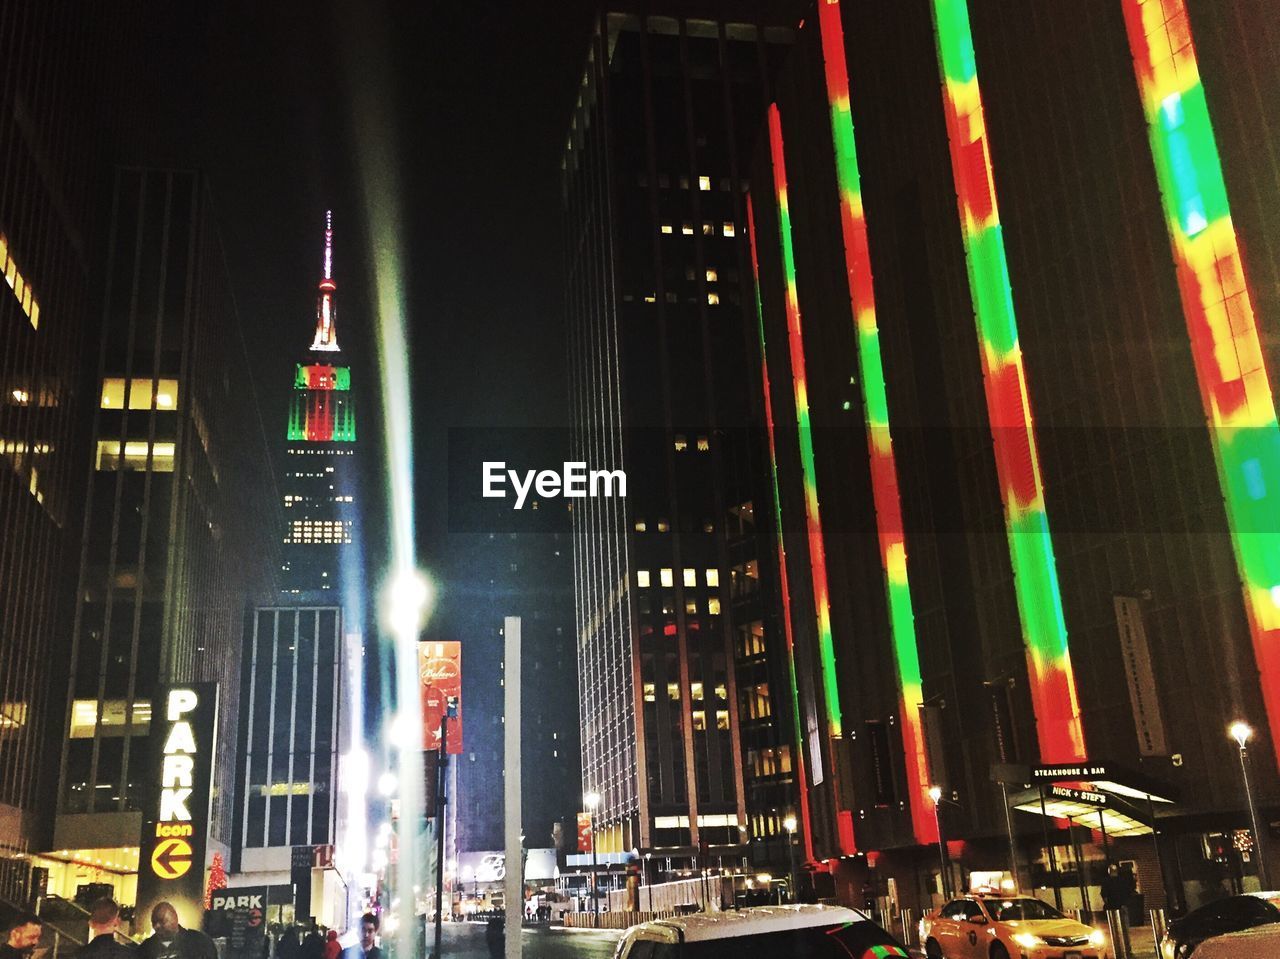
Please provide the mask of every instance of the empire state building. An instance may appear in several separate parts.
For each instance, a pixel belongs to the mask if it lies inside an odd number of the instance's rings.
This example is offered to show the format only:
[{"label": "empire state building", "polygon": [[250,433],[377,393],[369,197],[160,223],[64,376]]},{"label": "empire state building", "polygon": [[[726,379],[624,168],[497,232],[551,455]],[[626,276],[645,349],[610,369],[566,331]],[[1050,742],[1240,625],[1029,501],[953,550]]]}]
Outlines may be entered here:
[{"label": "empire state building", "polygon": [[296,366],[288,420],[283,504],[286,524],[283,541],[282,590],[289,598],[337,601],[342,555],[352,547],[356,481],[354,463],[356,433],[349,366],[343,365],[336,329],[336,284],[333,278],[333,245],[332,212],[326,214],[322,278],[318,287],[315,333],[308,353]]}]

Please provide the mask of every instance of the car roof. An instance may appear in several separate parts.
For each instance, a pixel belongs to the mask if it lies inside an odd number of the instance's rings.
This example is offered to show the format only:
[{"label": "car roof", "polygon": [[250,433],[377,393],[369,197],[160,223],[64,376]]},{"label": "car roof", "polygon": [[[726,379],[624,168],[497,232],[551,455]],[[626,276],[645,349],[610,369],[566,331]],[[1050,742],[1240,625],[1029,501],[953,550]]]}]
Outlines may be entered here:
[{"label": "car roof", "polygon": [[814,904],[751,907],[739,910],[710,913],[701,913],[648,922],[632,928],[627,938],[645,938],[644,933],[668,930],[675,933],[686,942],[691,942],[772,933],[794,929],[817,927],[854,922],[870,922],[865,914],[848,907]]}]

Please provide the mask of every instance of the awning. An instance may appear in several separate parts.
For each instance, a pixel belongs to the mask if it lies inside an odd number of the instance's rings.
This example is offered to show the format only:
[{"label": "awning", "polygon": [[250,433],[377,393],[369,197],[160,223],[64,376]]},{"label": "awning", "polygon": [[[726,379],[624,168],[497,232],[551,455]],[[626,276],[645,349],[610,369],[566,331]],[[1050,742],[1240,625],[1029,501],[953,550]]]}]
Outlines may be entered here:
[{"label": "awning", "polygon": [[1109,836],[1147,835],[1153,832],[1156,803],[1170,805],[1176,801],[1177,794],[1174,788],[1145,774],[1108,761],[1095,762],[1086,760],[1079,763],[1030,766],[1003,764],[992,767],[991,778],[1008,786],[1016,785],[1022,789],[1011,798],[1011,806],[1020,811],[1062,819],[1093,828],[1104,829]]}]

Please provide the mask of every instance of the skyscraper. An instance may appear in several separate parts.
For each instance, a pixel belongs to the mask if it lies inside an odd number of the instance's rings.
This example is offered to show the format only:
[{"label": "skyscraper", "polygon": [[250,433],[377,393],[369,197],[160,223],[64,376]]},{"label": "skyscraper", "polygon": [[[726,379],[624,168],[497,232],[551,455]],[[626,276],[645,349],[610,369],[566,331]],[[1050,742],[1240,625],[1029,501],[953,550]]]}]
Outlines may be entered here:
[{"label": "skyscraper", "polygon": [[92,436],[71,653],[64,670],[68,699],[53,844],[37,863],[49,870],[49,891],[71,898],[85,882],[108,884],[124,905],[134,897],[143,811],[159,777],[148,744],[153,695],[164,683],[210,681],[219,683],[218,737],[208,849],[227,853],[232,821],[233,767],[245,606],[275,598],[278,546],[266,531],[278,528],[279,502],[267,448],[206,180],[193,171],[121,168],[116,172]]},{"label": "skyscraper", "polygon": [[283,487],[285,525],[281,589],[289,598],[309,598],[333,602],[337,594],[342,561],[355,536],[355,488],[354,463],[356,432],[350,368],[342,365],[336,327],[336,285],[333,275],[332,212],[326,214],[322,277],[318,286],[315,333],[307,356],[296,365],[293,394],[289,409]]},{"label": "skyscraper", "polygon": [[43,798],[56,775],[56,745],[62,728],[62,667],[69,649],[70,593],[63,585],[73,576],[85,473],[84,426],[94,399],[82,380],[98,316],[92,277],[98,266],[104,217],[103,184],[109,181],[111,140],[121,132],[122,93],[138,59],[132,47],[142,19],[138,5],[129,2],[108,13],[29,0],[7,4],[0,20],[0,130],[0,369],[0,899],[25,900],[26,860],[6,857],[38,847],[52,824],[52,807]]},{"label": "skyscraper", "polygon": [[676,863],[688,864],[702,845],[725,858],[743,855],[747,841],[777,836],[794,797],[788,736],[778,737],[778,722],[790,722],[790,698],[773,611],[775,583],[759,561],[770,534],[756,528],[755,503],[768,486],[762,433],[742,428],[760,418],[751,400],[757,359],[744,245],[746,160],[762,117],[769,76],[792,40],[790,11],[742,8],[734,21],[610,12],[597,21],[562,162],[567,231],[568,317],[574,453],[591,468],[627,470],[626,499],[585,499],[572,515],[584,788],[601,794],[595,835],[603,852],[661,848]]}]

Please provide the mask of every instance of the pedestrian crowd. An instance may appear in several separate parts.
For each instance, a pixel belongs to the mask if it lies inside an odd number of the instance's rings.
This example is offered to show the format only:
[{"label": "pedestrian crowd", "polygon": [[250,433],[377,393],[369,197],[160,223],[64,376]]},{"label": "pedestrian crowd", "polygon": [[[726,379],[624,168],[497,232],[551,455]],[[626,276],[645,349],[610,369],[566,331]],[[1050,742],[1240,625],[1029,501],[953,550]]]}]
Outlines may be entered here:
[{"label": "pedestrian crowd", "polygon": [[[219,951],[213,939],[201,931],[182,927],[175,907],[169,902],[158,903],[151,912],[152,935],[135,944],[121,932],[121,909],[113,899],[104,898],[93,902],[88,914],[88,939],[78,954],[86,959],[219,959]],[[374,913],[367,913],[360,918],[357,943],[343,949],[337,929],[323,931],[318,926],[274,926],[265,940],[263,959],[385,959],[378,944],[379,919]],[[27,911],[11,916],[0,931],[0,959],[31,959],[43,937],[45,922],[38,916]]]}]

